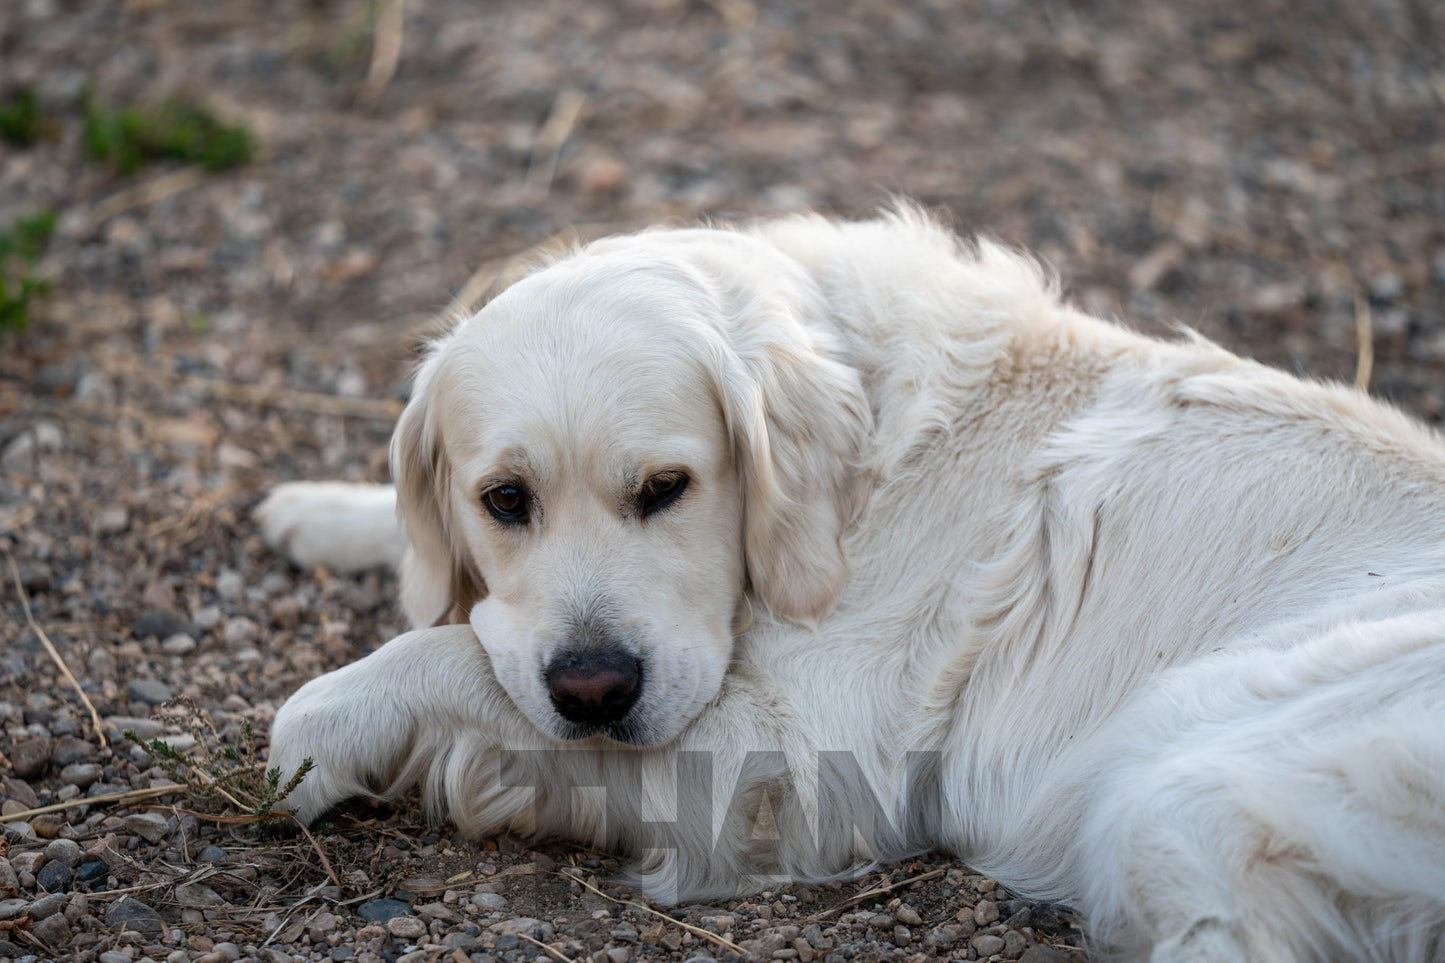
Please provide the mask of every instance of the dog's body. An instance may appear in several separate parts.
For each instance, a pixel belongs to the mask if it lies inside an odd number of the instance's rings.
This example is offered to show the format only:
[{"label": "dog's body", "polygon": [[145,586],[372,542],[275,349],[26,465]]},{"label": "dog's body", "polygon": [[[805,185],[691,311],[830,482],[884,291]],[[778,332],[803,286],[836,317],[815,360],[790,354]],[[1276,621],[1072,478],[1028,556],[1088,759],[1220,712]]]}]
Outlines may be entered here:
[{"label": "dog's body", "polygon": [[[759,871],[815,879],[909,850],[944,847],[1023,893],[1077,901],[1103,946],[1159,960],[1434,959],[1445,949],[1445,451],[1431,434],[1354,390],[1300,382],[1199,341],[1153,342],[1064,308],[1031,265],[988,244],[971,251],[912,213],[846,226],[804,217],[752,229],[657,232],[599,242],[526,278],[436,346],[392,446],[410,554],[403,566],[407,612],[428,626],[454,602],[469,624],[422,628],[303,688],[277,714],[271,763],[287,771],[309,755],[318,765],[292,799],[305,818],[358,793],[394,792],[419,779],[462,829],[475,835],[511,828],[634,852],[651,891],[675,899],[762,889]],[[385,517],[390,489],[282,487],[259,510],[268,539],[301,560],[350,567],[385,561],[402,537]],[[764,794],[781,840],[761,858],[750,835]],[[346,552],[328,553],[335,521],[356,504]],[[702,759],[712,790],[677,789]],[[607,786],[609,812],[583,785]]]}]

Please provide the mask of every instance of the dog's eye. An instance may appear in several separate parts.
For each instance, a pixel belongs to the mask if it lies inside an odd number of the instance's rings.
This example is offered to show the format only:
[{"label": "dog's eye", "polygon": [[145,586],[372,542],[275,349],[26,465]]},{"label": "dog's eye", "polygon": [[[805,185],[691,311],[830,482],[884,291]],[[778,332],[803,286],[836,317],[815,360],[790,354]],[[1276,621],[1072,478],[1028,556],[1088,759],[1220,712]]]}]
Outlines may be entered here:
[{"label": "dog's eye", "polygon": [[509,523],[518,523],[526,521],[528,513],[528,497],[526,491],[517,485],[503,484],[488,490],[482,496],[483,502],[490,514],[500,522]]},{"label": "dog's eye", "polygon": [[676,500],[688,486],[688,476],[681,472],[662,472],[648,480],[642,487],[639,493],[639,511],[644,518],[666,507]]}]

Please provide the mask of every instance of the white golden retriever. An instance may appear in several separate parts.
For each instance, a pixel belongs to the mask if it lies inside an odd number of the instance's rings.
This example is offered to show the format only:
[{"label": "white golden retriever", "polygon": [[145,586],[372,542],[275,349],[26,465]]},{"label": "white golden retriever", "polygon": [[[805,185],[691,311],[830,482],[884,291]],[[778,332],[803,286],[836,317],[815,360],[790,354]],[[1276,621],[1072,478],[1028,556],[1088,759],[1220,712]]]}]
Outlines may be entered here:
[{"label": "white golden retriever", "polygon": [[317,763],[291,801],[304,819],[357,794],[391,795],[416,782],[468,834],[517,829],[630,852],[648,891],[670,900],[744,892],[777,877],[826,878],[872,860],[939,846],[1022,893],[1077,902],[1101,947],[1150,960],[1442,959],[1445,943],[1445,449],[1430,432],[1353,389],[1302,382],[1195,339],[1153,341],[1067,308],[1031,262],[990,244],[965,245],[912,210],[858,224],[799,217],[742,230],[664,230],[598,241],[533,272],[432,346],[392,442],[395,488],[284,484],[258,509],[265,536],[298,562],[344,569],[402,559],[404,606],[418,629],[303,687],[276,716],[270,762],[287,773],[309,756]]}]

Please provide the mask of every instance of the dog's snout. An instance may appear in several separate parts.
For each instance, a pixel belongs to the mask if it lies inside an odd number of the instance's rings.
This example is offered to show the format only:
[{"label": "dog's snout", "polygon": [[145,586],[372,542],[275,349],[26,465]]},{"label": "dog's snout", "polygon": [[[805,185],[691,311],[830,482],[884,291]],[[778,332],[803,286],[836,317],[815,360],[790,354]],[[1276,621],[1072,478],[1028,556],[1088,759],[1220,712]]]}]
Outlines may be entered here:
[{"label": "dog's snout", "polygon": [[619,721],[627,715],[639,697],[642,686],[642,664],[639,659],[619,649],[610,648],[604,650],[565,654],[554,660],[544,673],[552,704],[560,716],[571,722],[591,726],[602,726]]}]

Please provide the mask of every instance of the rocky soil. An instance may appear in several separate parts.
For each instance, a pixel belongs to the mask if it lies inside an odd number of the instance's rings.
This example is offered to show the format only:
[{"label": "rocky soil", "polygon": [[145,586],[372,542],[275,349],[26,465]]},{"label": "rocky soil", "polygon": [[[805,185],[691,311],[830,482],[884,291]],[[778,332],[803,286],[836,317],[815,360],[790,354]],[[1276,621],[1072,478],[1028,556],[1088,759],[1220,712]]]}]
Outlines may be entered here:
[{"label": "rocky soil", "polygon": [[[903,193],[945,213],[961,228],[1034,248],[1057,270],[1067,295],[1091,309],[1158,332],[1179,321],[1234,349],[1308,375],[1352,379],[1434,423],[1445,408],[1445,7],[1428,0],[1035,3],[856,0],[823,4],[707,0],[537,0],[522,5],[433,0],[239,2],[19,0],[0,6],[0,98],[33,89],[45,121],[37,144],[0,146],[0,229],[40,209],[58,212],[56,234],[36,270],[56,283],[32,309],[29,330],[0,335],[0,846],[0,958],[93,961],[492,961],[759,958],[808,961],[963,959],[1083,960],[1087,952],[1068,907],[1032,904],[939,855],[828,886],[788,886],[744,902],[658,910],[613,879],[611,858],[565,846],[534,849],[506,837],[471,844],[424,820],[414,805],[350,811],[308,837],[248,822],[197,773],[255,763],[276,706],[304,680],[371,651],[403,627],[389,574],[349,578],[292,570],[262,547],[247,513],[270,484],[288,478],[385,479],[385,445],[419,340],[455,305],[475,307],[528,247],[669,220],[750,216],[807,207],[860,215]],[[219,174],[164,161],[127,175],[86,156],[81,97],[116,105],[193,98],[252,131],[260,150],[250,164]],[[179,769],[148,742],[160,736],[185,757]]]}]

